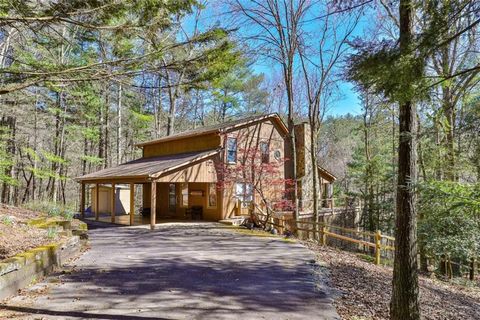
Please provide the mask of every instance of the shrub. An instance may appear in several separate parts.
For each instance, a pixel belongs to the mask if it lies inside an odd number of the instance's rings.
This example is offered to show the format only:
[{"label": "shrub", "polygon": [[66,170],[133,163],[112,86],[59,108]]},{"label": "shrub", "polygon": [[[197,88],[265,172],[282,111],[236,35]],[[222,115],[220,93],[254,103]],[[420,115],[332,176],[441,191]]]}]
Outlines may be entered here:
[{"label": "shrub", "polygon": [[64,205],[56,203],[50,202],[32,202],[24,205],[25,208],[35,211],[44,212],[50,217],[61,217],[67,220],[72,220],[75,214],[75,211],[71,205]]},{"label": "shrub", "polygon": [[480,184],[463,184],[455,182],[437,182],[430,182],[420,186],[419,212],[420,216],[418,230],[419,238],[428,254],[437,257],[443,255],[454,258],[459,258],[464,261],[468,261],[472,257],[480,256]]},{"label": "shrub", "polygon": [[12,225],[14,221],[14,218],[11,216],[6,215],[1,218],[2,223],[6,225]]},{"label": "shrub", "polygon": [[57,236],[58,235],[58,231],[57,227],[49,227],[47,230],[47,237],[50,239],[55,239]]}]

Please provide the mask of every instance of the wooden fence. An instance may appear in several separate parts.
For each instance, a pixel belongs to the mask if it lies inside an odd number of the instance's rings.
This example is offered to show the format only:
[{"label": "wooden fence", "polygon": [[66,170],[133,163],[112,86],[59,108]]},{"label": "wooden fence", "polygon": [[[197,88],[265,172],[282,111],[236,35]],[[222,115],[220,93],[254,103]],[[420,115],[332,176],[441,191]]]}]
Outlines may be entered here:
[{"label": "wooden fence", "polygon": [[349,242],[365,248],[371,248],[374,252],[375,264],[381,264],[382,251],[394,251],[394,238],[383,234],[379,231],[375,232],[362,231],[353,229],[336,226],[320,222],[314,222],[289,219],[285,219],[264,213],[261,209],[257,208],[256,215],[261,221],[261,223],[276,227],[280,233],[284,233],[287,229],[292,232],[296,233],[300,231],[306,232],[309,239],[312,234],[314,239],[318,240],[321,245],[326,245],[328,238],[336,239]]},{"label": "wooden fence", "polygon": [[[330,238],[348,242],[357,245],[367,251],[370,247],[374,254],[374,261],[377,265],[381,264],[382,257],[387,257],[389,252],[393,258],[395,238],[381,233],[381,231],[374,232],[362,231],[354,229],[331,225],[321,222],[315,222],[282,218],[274,215],[267,215],[261,209],[257,208],[254,213],[259,219],[264,218],[260,222],[277,228],[279,232],[283,234],[287,230],[297,234],[299,230],[307,233],[307,239],[313,234],[313,239],[317,240],[322,245],[327,245],[327,240]],[[467,276],[470,280],[474,280],[477,273],[476,270],[480,265],[480,261],[473,258],[469,266],[457,263],[449,260],[448,262],[452,264],[457,264],[462,267],[468,269]],[[450,275],[446,274],[447,277],[452,278],[450,269]]]}]

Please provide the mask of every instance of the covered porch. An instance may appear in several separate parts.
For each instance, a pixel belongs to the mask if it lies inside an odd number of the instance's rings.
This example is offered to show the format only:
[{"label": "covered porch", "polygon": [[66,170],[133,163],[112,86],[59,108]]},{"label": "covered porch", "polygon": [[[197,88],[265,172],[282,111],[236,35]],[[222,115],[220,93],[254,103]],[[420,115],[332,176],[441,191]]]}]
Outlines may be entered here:
[{"label": "covered porch", "polygon": [[155,223],[163,221],[196,220],[218,221],[222,217],[222,191],[217,188],[217,176],[215,165],[218,155],[217,149],[208,151],[157,157],[143,158],[122,164],[116,167],[105,169],[76,178],[80,185],[80,213],[82,218],[127,225],[150,224],[151,229],[155,229]]}]

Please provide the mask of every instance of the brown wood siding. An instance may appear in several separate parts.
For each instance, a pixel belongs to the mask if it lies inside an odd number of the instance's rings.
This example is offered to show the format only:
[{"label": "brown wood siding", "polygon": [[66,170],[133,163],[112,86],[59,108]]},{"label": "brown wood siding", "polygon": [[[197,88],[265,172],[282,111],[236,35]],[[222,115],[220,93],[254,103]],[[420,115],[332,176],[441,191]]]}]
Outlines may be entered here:
[{"label": "brown wood siding", "polygon": [[[227,137],[237,137],[238,158],[240,159],[241,155],[240,156],[241,149],[250,149],[258,147],[261,141],[265,141],[269,143],[269,156],[270,162],[277,161],[274,156],[275,151],[279,150],[283,163],[285,155],[285,145],[283,135],[278,129],[270,120],[266,120],[266,121],[254,124],[247,127],[232,131],[223,136],[223,144],[225,144]],[[235,216],[236,212],[237,200],[235,197],[235,183],[230,183],[225,185],[223,193],[224,193],[222,216],[223,219]],[[277,192],[270,190],[264,190],[267,198],[271,201],[283,200],[277,197],[278,193],[283,193],[284,189],[282,186],[280,190],[276,190]],[[278,178],[285,179],[285,167],[283,164],[278,170]],[[237,164],[225,164],[228,166],[233,166],[238,165],[239,161],[237,158]],[[256,194],[254,198],[257,203],[260,197]],[[226,163],[226,151],[223,155],[224,162]],[[246,213],[246,210],[242,210],[242,213]]]},{"label": "brown wood siding", "polygon": [[171,182],[175,183],[184,182],[217,182],[217,176],[213,160],[207,160],[200,163],[186,168],[170,174],[165,176],[162,176],[156,180],[159,182]]},{"label": "brown wood siding", "polygon": [[203,151],[208,150],[215,149],[220,147],[221,139],[218,134],[214,133],[215,134],[208,134],[200,136],[195,136],[181,139],[177,140],[173,140],[162,142],[156,144],[146,145],[143,148],[143,157],[146,158],[158,156],[171,155],[192,152]]}]

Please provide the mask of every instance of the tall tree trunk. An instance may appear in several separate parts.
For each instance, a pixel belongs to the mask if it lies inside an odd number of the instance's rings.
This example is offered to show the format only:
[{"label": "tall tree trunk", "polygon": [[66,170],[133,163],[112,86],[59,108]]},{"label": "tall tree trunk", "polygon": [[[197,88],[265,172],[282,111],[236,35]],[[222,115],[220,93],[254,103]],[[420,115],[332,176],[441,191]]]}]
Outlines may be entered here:
[{"label": "tall tree trunk", "polygon": [[[16,160],[15,159],[16,143],[15,144],[16,126],[16,118],[11,116],[4,116],[1,120],[0,126],[4,127],[6,132],[5,131],[6,143],[6,150],[9,156],[11,156],[12,161]],[[11,199],[11,186],[8,182],[4,182],[2,187],[2,191],[1,198],[2,203],[10,203]],[[5,173],[4,171],[5,176],[12,178],[14,177],[14,165],[10,165],[5,168]]]},{"label": "tall tree trunk", "polygon": [[104,151],[105,144],[104,139],[105,139],[104,134],[105,130],[104,125],[105,127],[104,121],[105,123],[104,116],[105,118],[104,111],[104,106],[100,104],[99,113],[99,137],[98,142],[99,146],[98,147],[98,159],[102,159],[103,163],[101,165],[98,169],[102,169],[106,167],[105,149]]},{"label": "tall tree trunk", "polygon": [[105,129],[104,136],[104,158],[105,156],[104,168],[106,168],[112,166],[112,158],[110,150],[110,137],[109,133],[110,119],[109,115],[110,107],[110,102],[109,87],[108,85],[106,89],[105,106],[105,111],[104,118],[105,122],[104,131]]},{"label": "tall tree trunk", "polygon": [[[55,131],[53,153],[57,157],[59,154],[59,144],[61,133],[61,121],[60,112],[62,106],[61,97],[61,92],[57,92],[57,104],[58,108],[55,112]],[[57,181],[58,165],[57,161],[53,160],[51,162],[51,168],[50,168],[52,175],[48,180],[46,189],[48,193],[49,200],[55,202],[56,202],[56,198],[57,190],[56,191]]]},{"label": "tall tree trunk", "polygon": [[[315,220],[317,223],[320,221],[319,212],[319,196],[320,193],[318,171],[317,163],[318,165],[317,148],[317,140],[316,138],[318,130],[316,123],[312,123],[310,126],[310,152],[312,171],[312,191],[313,209],[313,213]],[[319,234],[317,231],[315,234]]]},{"label": "tall tree trunk", "polygon": [[296,220],[299,213],[298,192],[297,165],[297,154],[295,134],[294,113],[293,88],[293,80],[287,75],[292,73],[287,73],[285,76],[285,80],[287,89],[288,107],[288,114],[287,125],[289,132],[288,139],[290,151],[289,155],[291,163],[291,171],[293,182],[293,190],[291,193],[291,198],[293,202],[294,208],[293,219]]},{"label": "tall tree trunk", "polygon": [[121,163],[123,160],[123,155],[122,134],[122,86],[120,83],[118,87],[117,108],[117,144],[117,165]]},{"label": "tall tree trunk", "polygon": [[[390,316],[392,320],[420,320],[418,276],[417,272],[417,239],[416,216],[416,197],[414,187],[416,180],[416,134],[417,126],[415,105],[409,98],[399,102],[400,108],[399,120],[400,124],[398,159],[397,207],[396,209],[395,254],[392,287],[392,294],[390,306]],[[411,54],[413,35],[413,16],[414,5],[411,0],[400,0],[399,10],[400,22],[400,52],[402,57],[407,57]],[[411,83],[406,82],[401,89],[406,93],[411,92]]]},{"label": "tall tree trunk", "polygon": [[[417,115],[417,123],[418,127],[417,128],[418,154],[420,170],[422,173],[422,180],[425,181],[427,180],[425,165],[423,159],[423,154],[421,142],[420,138],[421,134],[421,122],[419,117]],[[428,261],[427,256],[425,250],[424,241],[419,234],[418,244],[420,263],[420,270],[424,272],[428,272]],[[419,213],[418,218],[420,222],[424,217],[422,213]]]},{"label": "tall tree trunk", "polygon": [[155,106],[155,136],[156,138],[160,137],[161,133],[161,124],[160,126],[161,121],[160,116],[161,116],[162,104],[162,99],[161,76],[159,76],[158,79],[158,100],[157,98],[158,103],[154,104]]},{"label": "tall tree trunk", "polygon": [[[83,155],[84,157],[82,161],[82,175],[85,175],[87,172],[87,162],[86,157],[88,154],[88,140],[86,135],[84,135],[83,142]],[[85,129],[88,129],[88,120],[85,120],[84,125]]]},{"label": "tall tree trunk", "polygon": [[[34,122],[33,141],[34,139],[33,146],[33,150],[36,155],[37,150],[37,146],[38,126],[38,114],[37,107],[38,97],[37,88],[35,91],[35,103],[33,107],[34,115]],[[35,195],[37,185],[37,181],[35,173],[37,170],[38,164],[37,157],[34,157],[33,162],[34,173],[32,173],[32,191],[31,193],[32,201],[36,201],[36,193]]]}]

